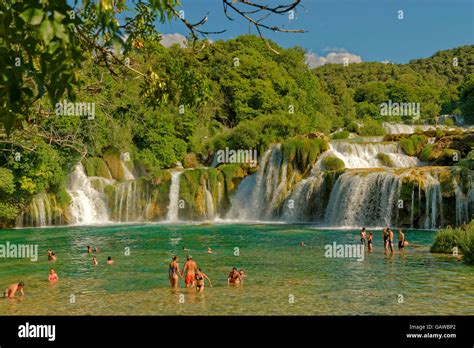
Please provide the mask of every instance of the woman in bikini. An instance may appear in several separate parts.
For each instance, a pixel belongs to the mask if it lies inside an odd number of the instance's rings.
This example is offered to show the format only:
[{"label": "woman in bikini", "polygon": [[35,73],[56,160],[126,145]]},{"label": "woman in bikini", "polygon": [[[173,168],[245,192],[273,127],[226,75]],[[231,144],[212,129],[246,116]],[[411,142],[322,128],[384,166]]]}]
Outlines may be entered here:
[{"label": "woman in bikini", "polygon": [[204,290],[204,279],[207,279],[209,283],[210,287],[212,287],[212,284],[210,280],[206,274],[202,272],[200,268],[196,271],[196,288],[197,292],[203,292]]},{"label": "woman in bikini", "polygon": [[235,266],[232,271],[229,274],[227,280],[227,284],[233,284],[236,286],[240,284],[242,280],[242,277],[240,273]]},{"label": "woman in bikini", "polygon": [[169,265],[169,276],[170,284],[172,288],[177,288],[178,284],[179,278],[182,278],[181,272],[179,270],[179,266],[178,262],[179,258],[178,256],[174,256],[171,263]]}]

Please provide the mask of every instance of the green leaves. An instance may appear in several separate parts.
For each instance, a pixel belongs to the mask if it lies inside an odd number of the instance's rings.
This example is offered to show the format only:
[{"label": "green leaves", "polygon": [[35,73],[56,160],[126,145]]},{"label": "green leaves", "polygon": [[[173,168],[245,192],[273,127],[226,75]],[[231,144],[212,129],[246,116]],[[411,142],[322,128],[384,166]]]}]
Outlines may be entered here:
[{"label": "green leaves", "polygon": [[20,14],[20,18],[21,18],[27,23],[31,25],[36,25],[40,24],[43,18],[44,14],[44,13],[41,9],[35,8],[29,8]]},{"label": "green leaves", "polygon": [[45,43],[47,46],[54,37],[54,30],[53,26],[49,20],[45,19],[41,24],[39,28],[39,32],[40,36]]}]

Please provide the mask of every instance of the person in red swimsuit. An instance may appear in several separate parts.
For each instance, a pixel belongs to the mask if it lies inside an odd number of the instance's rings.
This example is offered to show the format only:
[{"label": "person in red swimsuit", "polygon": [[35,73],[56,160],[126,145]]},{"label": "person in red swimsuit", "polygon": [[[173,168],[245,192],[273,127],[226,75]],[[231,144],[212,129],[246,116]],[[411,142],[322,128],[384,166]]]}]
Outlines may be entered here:
[{"label": "person in red swimsuit", "polygon": [[190,287],[194,287],[196,282],[195,279],[195,274],[198,269],[196,262],[192,260],[192,256],[188,254],[187,261],[184,266],[182,273],[183,277],[185,274],[185,284],[187,288]]}]

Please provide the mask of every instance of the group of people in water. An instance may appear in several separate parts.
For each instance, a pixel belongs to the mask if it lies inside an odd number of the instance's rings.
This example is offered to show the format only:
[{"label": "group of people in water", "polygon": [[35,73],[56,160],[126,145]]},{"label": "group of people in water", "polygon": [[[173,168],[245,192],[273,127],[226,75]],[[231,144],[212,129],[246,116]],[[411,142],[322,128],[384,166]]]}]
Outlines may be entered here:
[{"label": "group of people in water", "polygon": [[[171,263],[169,265],[169,279],[172,288],[178,288],[179,279],[184,277],[185,284],[186,288],[196,288],[196,292],[204,292],[204,280],[208,281],[210,287],[212,287],[212,283],[210,279],[197,265],[190,254],[188,255],[187,260],[182,271],[180,271],[178,262],[179,260],[179,256],[174,256]],[[22,297],[24,294],[25,282],[22,280],[17,283],[14,283],[4,290],[4,298],[14,298],[18,292]],[[243,269],[239,271],[235,266],[227,277],[227,284],[238,285],[242,283],[245,276]],[[48,275],[48,280],[52,285],[60,279],[54,268],[50,268],[50,271]],[[58,259],[57,255],[50,249],[48,249],[48,262],[56,262]],[[100,250],[96,245],[95,250],[95,254],[92,258],[92,264],[96,267],[99,263],[96,256]],[[108,256],[107,261],[108,266],[114,263],[111,256]],[[87,246],[87,253],[92,254],[94,250],[89,246]],[[208,253],[212,253],[212,249],[208,248]]]},{"label": "group of people in water", "polygon": [[[384,244],[384,250],[387,255],[389,248],[392,255],[394,252],[394,232],[388,227],[383,229],[382,235]],[[367,243],[368,252],[372,252],[373,248],[373,233],[369,231],[368,232],[364,226],[360,233],[360,238],[361,244],[366,245]],[[405,235],[401,228],[398,231],[399,238],[398,247],[398,251],[403,251],[405,247],[409,244],[405,237]]]},{"label": "group of people in water", "polygon": [[[212,283],[208,276],[197,266],[191,255],[187,255],[187,260],[181,272],[179,268],[179,256],[174,256],[169,265],[169,279],[171,288],[177,288],[180,279],[184,277],[185,287],[188,288],[194,288],[195,286],[197,292],[203,292],[205,280],[209,281],[209,286],[212,287]],[[245,276],[243,269],[239,270],[234,266],[227,278],[227,283],[228,285],[232,284],[236,286],[240,285],[242,283]]]}]

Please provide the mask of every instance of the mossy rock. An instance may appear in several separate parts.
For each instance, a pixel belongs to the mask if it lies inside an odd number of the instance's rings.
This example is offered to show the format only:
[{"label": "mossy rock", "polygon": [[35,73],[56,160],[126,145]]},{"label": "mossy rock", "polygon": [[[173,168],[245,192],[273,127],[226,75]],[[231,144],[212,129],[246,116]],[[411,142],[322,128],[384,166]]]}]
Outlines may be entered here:
[{"label": "mossy rock", "polygon": [[422,150],[419,156],[420,159],[425,162],[429,162],[433,161],[437,159],[434,152],[433,151],[433,146],[429,144]]},{"label": "mossy rock", "polygon": [[383,166],[390,167],[394,167],[394,166],[393,162],[391,158],[388,154],[384,153],[378,153],[376,157],[382,164]]},{"label": "mossy rock", "polygon": [[113,179],[118,180],[123,180],[124,176],[122,164],[119,151],[114,150],[110,150],[103,154],[104,161],[106,162],[106,163]]},{"label": "mossy rock", "polygon": [[102,158],[96,157],[91,157],[89,158],[84,158],[82,162],[87,175],[87,176],[92,177],[92,176],[103,177],[107,179],[112,179],[112,176],[109,170],[107,165]]},{"label": "mossy rock", "polygon": [[427,143],[428,141],[427,137],[423,135],[413,134],[415,135],[412,135],[408,138],[401,139],[399,142],[401,147],[405,154],[409,155],[410,156],[417,156],[422,150]]},{"label": "mossy rock", "polygon": [[323,158],[322,163],[324,170],[333,171],[341,171],[345,169],[345,165],[343,161],[340,159],[336,157],[330,156],[326,156],[328,157]]}]

